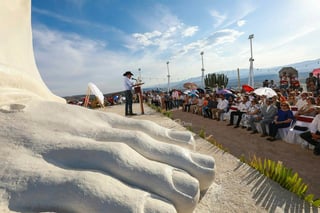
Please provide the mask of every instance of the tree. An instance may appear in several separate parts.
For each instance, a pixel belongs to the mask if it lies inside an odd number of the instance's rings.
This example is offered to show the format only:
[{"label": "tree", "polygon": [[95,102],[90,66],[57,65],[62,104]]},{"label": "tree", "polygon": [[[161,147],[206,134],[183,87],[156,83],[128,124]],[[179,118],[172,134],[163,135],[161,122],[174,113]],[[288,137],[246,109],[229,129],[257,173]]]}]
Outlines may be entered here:
[{"label": "tree", "polygon": [[226,87],[228,83],[228,78],[227,76],[223,74],[210,73],[206,75],[204,80],[205,82],[205,87],[214,88],[217,86],[220,87]]}]

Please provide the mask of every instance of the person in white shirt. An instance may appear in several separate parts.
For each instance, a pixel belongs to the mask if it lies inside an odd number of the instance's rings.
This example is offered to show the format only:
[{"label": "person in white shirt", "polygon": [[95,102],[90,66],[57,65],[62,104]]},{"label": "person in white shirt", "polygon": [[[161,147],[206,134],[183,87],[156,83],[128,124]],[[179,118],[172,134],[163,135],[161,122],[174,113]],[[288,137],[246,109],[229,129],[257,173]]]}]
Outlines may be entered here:
[{"label": "person in white shirt", "polygon": [[[313,153],[316,155],[320,155],[320,141],[319,143],[320,137],[320,114],[317,114],[315,118],[313,120],[309,128],[310,131],[305,132],[300,134],[300,137],[309,143],[315,146]],[[318,113],[320,113],[320,106],[315,107],[317,108]]]},{"label": "person in white shirt", "polygon": [[229,100],[226,100],[224,95],[220,95],[220,100],[219,98],[217,108],[213,109],[212,108],[212,112],[214,119],[216,116],[218,122],[219,120],[220,122],[220,118],[221,114],[227,112],[229,102],[227,101]]},{"label": "person in white shirt", "polygon": [[304,92],[300,94],[300,98],[297,100],[296,105],[298,110],[299,110],[306,105],[307,105],[307,100],[306,100],[308,96],[309,95],[305,92]]},{"label": "person in white shirt", "polygon": [[125,96],[126,100],[125,101],[125,114],[126,116],[131,115],[136,115],[132,110],[132,100],[133,96],[132,93],[132,89],[134,86],[134,82],[133,82],[130,80],[133,75],[134,74],[130,71],[126,71],[123,75],[124,76],[124,80]]},{"label": "person in white shirt", "polygon": [[226,126],[232,126],[234,123],[234,116],[237,115],[238,117],[236,125],[235,124],[234,128],[238,128],[240,124],[242,117],[242,115],[246,113],[251,105],[251,101],[250,103],[248,96],[244,96],[242,102],[240,102],[238,106],[238,110],[230,113],[230,123]]},{"label": "person in white shirt", "polygon": [[[259,104],[257,99],[253,99],[252,101],[251,99],[251,105],[248,110],[246,114],[243,116],[242,121],[243,119],[242,123],[248,125],[243,125],[242,128],[248,127],[247,128],[248,131],[252,130],[252,127],[250,125],[250,121],[255,121],[253,120],[257,119],[260,114],[261,110],[259,109],[261,108],[260,104]],[[253,134],[255,134],[254,132]]]},{"label": "person in white shirt", "polygon": [[273,89],[277,89],[278,87],[276,83],[275,84],[274,80],[271,80],[269,86],[269,87]]}]

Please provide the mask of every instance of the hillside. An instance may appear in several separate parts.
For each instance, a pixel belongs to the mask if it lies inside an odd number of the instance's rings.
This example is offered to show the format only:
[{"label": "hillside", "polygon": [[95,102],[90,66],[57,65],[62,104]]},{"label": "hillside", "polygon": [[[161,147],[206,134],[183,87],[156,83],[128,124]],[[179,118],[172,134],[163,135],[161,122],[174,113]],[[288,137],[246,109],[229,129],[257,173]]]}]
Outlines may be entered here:
[{"label": "hillside", "polygon": [[[279,85],[279,78],[278,71],[283,67],[293,67],[299,71],[299,79],[301,83],[304,83],[309,73],[314,69],[320,67],[320,59],[311,60],[280,66],[269,67],[267,68],[254,69],[254,78],[255,86],[257,87],[261,86],[264,79],[273,80]],[[228,88],[236,88],[238,85],[238,75],[236,70],[225,70],[223,71],[206,71],[207,75],[209,73],[225,74],[229,79]],[[181,89],[183,88],[183,84],[187,82],[193,82],[197,84],[197,85],[201,85],[201,76],[196,77],[192,77],[182,81],[176,82],[170,82],[170,88],[174,88]],[[240,69],[240,84],[247,84],[248,82],[249,69],[248,68],[244,69]],[[150,87],[144,89],[149,90],[157,88],[166,92],[168,84],[164,83],[156,86],[158,87]]]}]

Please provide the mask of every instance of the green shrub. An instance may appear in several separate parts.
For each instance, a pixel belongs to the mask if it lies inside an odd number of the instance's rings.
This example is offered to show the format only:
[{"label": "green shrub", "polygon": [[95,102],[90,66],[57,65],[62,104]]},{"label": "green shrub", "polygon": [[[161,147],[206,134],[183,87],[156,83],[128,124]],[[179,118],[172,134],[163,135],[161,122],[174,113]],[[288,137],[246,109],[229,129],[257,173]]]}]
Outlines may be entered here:
[{"label": "green shrub", "polygon": [[228,152],[230,151],[226,148],[221,145],[223,144],[220,144],[214,139],[212,135],[209,135],[209,136],[205,138],[205,139],[213,145],[220,149],[221,150],[223,150],[224,152]]},{"label": "green shrub", "polygon": [[[320,207],[320,199],[313,200],[315,199],[313,194],[306,195],[308,187],[302,180],[299,176],[297,172],[293,173],[292,169],[287,168],[280,162],[275,162],[271,160],[267,159],[262,160],[254,156],[248,163],[252,167],[269,178],[280,184],[284,188],[297,195],[314,206],[316,207]],[[243,158],[243,163],[246,160]]]},{"label": "green shrub", "polygon": [[201,129],[199,133],[199,136],[204,139],[205,139],[205,137],[206,133],[205,133],[204,129]]}]

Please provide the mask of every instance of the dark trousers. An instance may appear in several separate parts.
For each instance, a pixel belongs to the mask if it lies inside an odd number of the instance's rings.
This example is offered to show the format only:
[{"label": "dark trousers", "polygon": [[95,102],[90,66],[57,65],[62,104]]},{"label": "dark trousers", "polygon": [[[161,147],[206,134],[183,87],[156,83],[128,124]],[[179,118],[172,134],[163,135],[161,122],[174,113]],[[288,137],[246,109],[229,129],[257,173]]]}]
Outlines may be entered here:
[{"label": "dark trousers", "polygon": [[237,111],[232,111],[230,114],[230,124],[233,124],[234,122],[234,116],[237,115],[238,117],[236,125],[239,126],[240,122],[242,118],[242,115],[246,113],[245,112]]},{"label": "dark trousers", "polygon": [[125,93],[126,102],[125,103],[125,115],[128,115],[133,113],[132,108],[132,96],[133,98],[132,91],[130,90],[126,90]]},{"label": "dark trousers", "polygon": [[269,125],[269,136],[274,137],[277,135],[278,129],[282,128],[286,128],[290,126],[290,123],[286,123],[276,124],[273,122],[272,121]]},{"label": "dark trousers", "polygon": [[[309,131],[307,132],[302,133],[301,132],[300,137],[312,145],[316,146],[315,147],[314,150],[314,154],[316,155],[320,155],[320,142],[317,142],[319,141],[313,139],[312,136],[311,132]],[[320,132],[318,131],[315,133],[320,135]]]},{"label": "dark trousers", "polygon": [[180,100],[177,99],[173,101],[173,107],[178,108],[179,108],[180,104]]},{"label": "dark trousers", "polygon": [[171,100],[167,100],[166,99],[165,104],[166,111],[171,110],[173,107],[173,102]]},{"label": "dark trousers", "polygon": [[184,109],[184,111],[189,112],[190,110],[190,108],[191,104],[185,104]]},{"label": "dark trousers", "polygon": [[213,117],[212,118],[212,113],[211,108],[206,107],[204,110],[205,113],[204,116],[208,116],[207,117],[212,119]]}]

